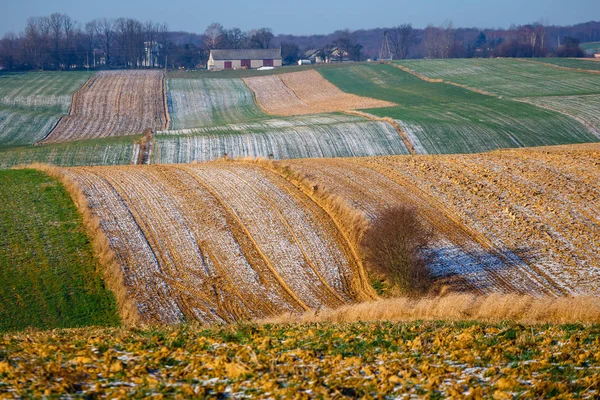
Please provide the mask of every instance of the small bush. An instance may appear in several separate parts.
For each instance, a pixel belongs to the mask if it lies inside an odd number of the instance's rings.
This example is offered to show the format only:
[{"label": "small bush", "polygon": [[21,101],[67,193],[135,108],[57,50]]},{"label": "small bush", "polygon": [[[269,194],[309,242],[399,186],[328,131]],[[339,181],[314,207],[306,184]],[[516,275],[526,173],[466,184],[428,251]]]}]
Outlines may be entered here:
[{"label": "small bush", "polygon": [[392,292],[398,291],[405,294],[422,294],[429,289],[431,281],[431,274],[428,264],[429,260],[425,251],[431,242],[432,232],[424,226],[414,208],[406,207],[393,207],[381,213],[364,234],[361,244],[366,263],[370,271],[389,282]]}]

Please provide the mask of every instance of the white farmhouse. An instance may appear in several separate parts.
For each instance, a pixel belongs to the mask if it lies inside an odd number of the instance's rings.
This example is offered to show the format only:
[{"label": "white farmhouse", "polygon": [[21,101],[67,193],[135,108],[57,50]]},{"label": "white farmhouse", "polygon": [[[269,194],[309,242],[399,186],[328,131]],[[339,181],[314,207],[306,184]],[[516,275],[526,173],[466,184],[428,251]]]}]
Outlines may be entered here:
[{"label": "white farmhouse", "polygon": [[209,59],[206,67],[210,70],[214,70],[251,68],[270,67],[282,67],[281,48],[275,49],[248,49],[226,50],[211,50]]}]

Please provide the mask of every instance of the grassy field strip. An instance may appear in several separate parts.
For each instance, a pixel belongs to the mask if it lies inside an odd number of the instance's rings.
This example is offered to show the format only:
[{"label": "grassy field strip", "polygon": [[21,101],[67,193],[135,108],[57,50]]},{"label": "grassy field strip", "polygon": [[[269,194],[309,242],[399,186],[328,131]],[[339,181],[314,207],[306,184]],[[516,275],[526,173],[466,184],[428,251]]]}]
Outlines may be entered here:
[{"label": "grassy field strip", "polygon": [[306,71],[285,74],[245,78],[244,81],[254,93],[258,104],[267,114],[284,116],[346,111],[350,110],[393,106],[393,103],[355,95],[343,92],[337,87],[326,80],[316,71],[310,70]]},{"label": "grassy field strip", "polygon": [[255,103],[253,93],[244,83],[241,79],[170,79],[167,83],[168,88],[167,93],[169,112],[171,116],[171,124],[169,129],[176,130],[208,126],[216,126],[244,122],[249,122],[266,118],[266,116]]},{"label": "grassy field strip", "polygon": [[84,72],[33,72],[29,73],[0,73],[0,146],[15,146],[32,144],[44,138],[56,124],[60,118],[68,113],[71,103],[72,95],[84,84],[91,74]]},{"label": "grassy field strip", "polygon": [[149,397],[158,393],[172,397],[245,397],[386,398],[550,398],[560,396],[595,398],[600,392],[598,381],[600,328],[596,325],[538,325],[432,322],[383,323],[260,325],[198,329],[186,327],[126,330],[101,328],[18,333],[0,336],[0,348],[7,354],[0,365],[4,374],[0,392],[21,397]]},{"label": "grassy field strip", "polygon": [[585,126],[567,116],[529,104],[488,96],[460,87],[422,80],[391,65],[359,65],[344,68],[321,70],[326,78],[346,92],[394,102],[399,106],[368,110],[369,114],[396,120],[411,139],[417,152],[430,153],[472,153],[504,148],[591,142],[597,140],[596,136],[587,130]]},{"label": "grassy field strip", "polygon": [[558,68],[562,68],[568,70],[584,71],[589,73],[600,74],[600,61],[593,59],[564,58],[563,58],[539,58],[535,59],[517,59],[525,62],[533,62]]},{"label": "grassy field strip", "polygon": [[563,113],[567,114],[577,119],[582,123],[586,124],[596,135],[600,140],[600,94],[596,95],[574,96],[552,96],[546,97],[524,98],[523,100],[541,107],[548,108]]},{"label": "grassy field strip", "polygon": [[137,163],[140,149],[139,143],[140,137],[131,136],[98,140],[86,140],[39,146],[16,147],[0,149],[0,169],[5,169],[20,165],[28,165],[34,163],[42,163],[60,166],[118,165]]},{"label": "grassy field strip", "polygon": [[56,180],[40,172],[29,170],[0,171],[0,275],[0,332],[31,327],[46,329],[61,327],[76,327],[92,325],[117,325],[119,321],[114,298],[104,285],[98,261],[94,256],[92,247],[83,227],[82,219],[67,192]]},{"label": "grassy field strip", "polygon": [[[372,121],[329,124],[274,128],[268,126],[245,133],[229,132],[204,133],[199,135],[181,135],[163,134],[154,136],[153,164],[184,163],[216,160],[226,156],[231,158],[250,157],[259,157],[279,159],[300,158],[344,157],[378,155],[408,154],[408,151],[398,134],[389,123]],[[251,125],[252,130],[259,127]]]},{"label": "grassy field strip", "polygon": [[0,144],[2,147],[15,146],[20,146],[34,143],[46,137],[50,131],[54,128],[60,119],[60,115],[46,112],[32,112],[21,109],[0,108]]},{"label": "grassy field strip", "polygon": [[270,316],[287,311],[300,311],[308,307],[335,307],[361,297],[361,293],[352,285],[356,267],[343,238],[327,215],[304,195],[277,175],[249,165],[232,165],[226,163],[201,166],[138,168],[134,167],[80,168],[64,170],[66,174],[80,184],[122,264],[130,292],[138,305],[143,322],[174,323],[180,321],[222,322]]},{"label": "grassy field strip", "polygon": [[40,142],[46,144],[85,139],[89,139],[138,134],[142,133],[147,129],[165,129],[167,122],[165,113],[163,93],[164,88],[162,71],[101,71],[93,76],[82,89],[75,93],[70,115],[61,119],[59,123],[46,139]]},{"label": "grassy field strip", "polygon": [[[598,156],[598,151],[562,152],[520,151],[516,150],[484,155],[410,159],[401,157],[376,159],[373,168],[389,169],[442,204],[465,225],[487,238],[498,250],[517,254],[533,272],[533,276],[548,280],[550,289],[557,294],[598,294],[600,290],[598,274],[600,244],[595,238],[600,237],[600,210],[595,199],[600,198]],[[526,268],[514,267],[497,271],[508,279],[527,276]]]},{"label": "grassy field strip", "polygon": [[557,96],[600,94],[600,76],[583,72],[564,70],[541,64],[507,59],[455,59],[451,60],[415,60],[403,61],[399,64],[429,78],[446,80],[487,91],[499,96],[516,97]]}]

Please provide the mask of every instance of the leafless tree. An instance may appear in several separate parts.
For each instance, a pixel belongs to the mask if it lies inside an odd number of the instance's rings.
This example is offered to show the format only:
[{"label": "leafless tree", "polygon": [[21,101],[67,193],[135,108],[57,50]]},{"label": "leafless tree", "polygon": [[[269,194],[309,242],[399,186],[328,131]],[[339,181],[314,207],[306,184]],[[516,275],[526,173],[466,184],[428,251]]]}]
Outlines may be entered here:
[{"label": "leafless tree", "polygon": [[97,39],[101,49],[105,55],[105,61],[107,65],[111,65],[111,60],[115,33],[114,30],[114,21],[106,18],[95,20],[96,30]]},{"label": "leafless tree", "polygon": [[203,41],[204,45],[207,50],[214,49],[220,49],[224,41],[224,30],[223,26],[219,23],[213,22],[207,28],[204,33]]},{"label": "leafless tree", "polygon": [[252,48],[268,49],[272,40],[274,37],[272,30],[269,28],[262,28],[251,32],[250,37],[250,44]]},{"label": "leafless tree", "polygon": [[417,35],[415,30],[411,24],[404,24],[397,27],[393,28],[388,32],[389,36],[390,44],[395,59],[404,59],[408,58],[409,50],[417,43]]},{"label": "leafless tree", "polygon": [[239,49],[244,48],[248,46],[248,35],[244,32],[237,28],[233,28],[225,31],[224,34],[224,47],[231,49]]}]

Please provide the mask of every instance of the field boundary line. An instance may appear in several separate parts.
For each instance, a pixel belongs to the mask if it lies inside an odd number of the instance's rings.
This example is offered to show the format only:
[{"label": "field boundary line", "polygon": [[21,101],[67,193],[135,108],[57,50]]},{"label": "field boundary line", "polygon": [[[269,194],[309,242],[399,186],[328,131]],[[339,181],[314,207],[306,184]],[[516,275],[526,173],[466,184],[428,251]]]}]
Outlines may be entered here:
[{"label": "field boundary line", "polygon": [[119,315],[123,324],[127,326],[136,326],[141,324],[141,316],[134,299],[128,296],[128,289],[125,283],[125,277],[117,256],[100,224],[100,219],[94,215],[89,202],[79,185],[70,177],[65,174],[60,168],[44,164],[32,164],[22,168],[30,168],[44,173],[60,182],[69,194],[80,214],[87,234],[91,241],[94,253],[103,271],[104,282],[115,297]]},{"label": "field boundary line", "polygon": [[71,103],[67,115],[62,115],[58,120],[54,126],[48,132],[45,136],[33,144],[36,145],[42,145],[45,140],[49,137],[62,121],[63,119],[72,115],[73,109],[73,105],[74,105],[78,95],[78,93],[91,84],[92,79],[97,75],[94,72],[80,87],[80,88],[71,95]]},{"label": "field boundary line", "polygon": [[165,73],[163,72],[162,77],[163,75],[163,93],[164,107],[165,115],[166,119],[164,127],[164,130],[169,130],[171,124],[171,120],[170,115],[168,108],[168,86],[167,77]]},{"label": "field boundary line", "polygon": [[355,260],[358,271],[358,278],[351,283],[359,295],[362,294],[363,298],[358,300],[371,300],[379,298],[370,284],[363,259],[359,255],[359,243],[364,232],[368,227],[369,223],[365,214],[351,206],[345,199],[332,195],[326,190],[311,184],[309,177],[300,172],[293,170],[293,166],[285,161],[276,161],[264,159],[245,160],[241,159],[233,162],[257,164],[264,169],[275,173],[296,187],[329,216],[346,241],[351,255]]},{"label": "field boundary line", "polygon": [[244,86],[252,93],[253,100],[255,104],[261,111],[264,115],[268,117],[271,116],[259,103],[257,99],[256,93],[249,86],[244,78],[237,78],[239,79],[243,82]]},{"label": "field boundary line", "polygon": [[[533,60],[529,60],[521,58],[515,58],[516,61],[535,64],[544,65],[550,67],[551,67],[562,70],[579,72],[595,74],[600,74],[600,70],[591,70],[580,68],[574,68],[548,63],[541,61]],[[566,58],[569,59],[574,59],[572,58]],[[580,59],[575,59],[578,60]]]},{"label": "field boundary line", "polygon": [[232,209],[227,206],[222,198],[217,193],[210,184],[206,183],[199,177],[193,173],[189,166],[183,165],[173,165],[173,169],[178,169],[192,177],[197,183],[203,187],[220,203],[224,210],[232,216],[238,223],[250,241],[255,247],[258,253],[265,262],[267,266],[272,273],[274,277],[282,287],[298,305],[306,311],[310,309],[285,282],[273,266],[271,262],[258,245],[249,231],[241,219]]},{"label": "field boundary line", "polygon": [[[270,204],[273,209],[290,233],[296,244],[300,250],[306,262],[314,272],[321,282],[328,290],[332,295],[340,301],[340,303],[345,304],[346,302],[326,281],[310,259],[300,242],[297,236],[280,210],[277,208],[275,203],[266,196],[255,189],[253,185],[249,185],[256,194]],[[248,184],[250,183],[238,174],[228,169],[229,172],[235,175],[240,179]],[[280,175],[274,173],[275,176],[281,177]],[[289,188],[284,189],[289,193]],[[323,208],[319,207],[317,208],[321,209]]]},{"label": "field boundary line", "polygon": [[408,151],[409,151],[410,155],[416,155],[417,153],[412,142],[406,133],[399,124],[393,119],[389,117],[378,117],[368,113],[356,110],[349,110],[343,112],[349,115],[353,115],[362,117],[372,121],[381,122],[387,123],[393,127],[400,137]]}]

